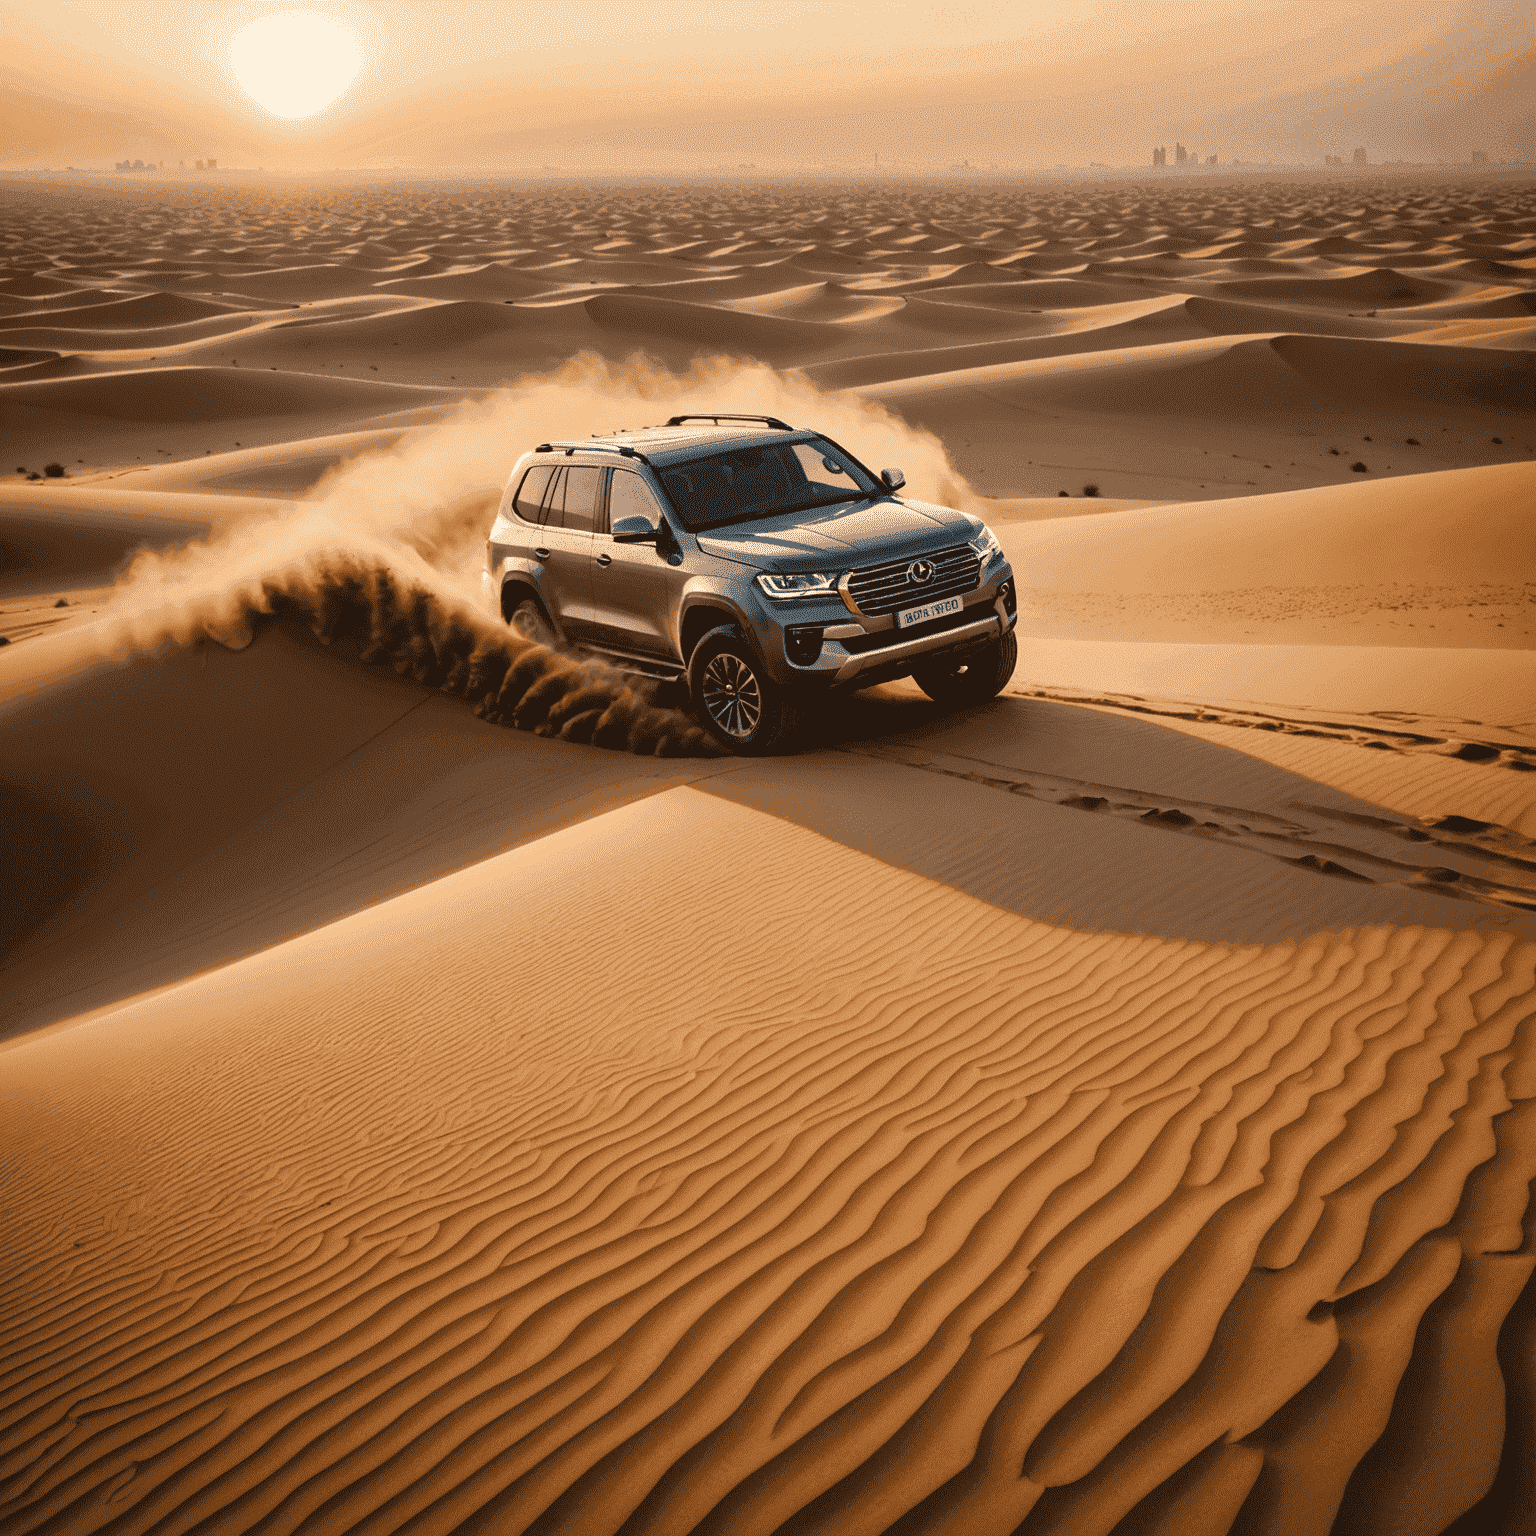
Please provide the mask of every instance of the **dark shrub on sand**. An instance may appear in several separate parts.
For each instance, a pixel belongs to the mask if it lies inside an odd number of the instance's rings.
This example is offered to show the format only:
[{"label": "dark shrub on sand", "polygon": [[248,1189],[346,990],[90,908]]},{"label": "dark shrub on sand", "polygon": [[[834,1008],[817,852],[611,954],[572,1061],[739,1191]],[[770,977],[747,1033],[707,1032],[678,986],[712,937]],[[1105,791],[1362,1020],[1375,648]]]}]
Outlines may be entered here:
[{"label": "dark shrub on sand", "polygon": [[64,477],[66,472],[62,464],[56,463],[51,463],[45,466],[44,473],[47,477],[54,478],[59,478]]}]

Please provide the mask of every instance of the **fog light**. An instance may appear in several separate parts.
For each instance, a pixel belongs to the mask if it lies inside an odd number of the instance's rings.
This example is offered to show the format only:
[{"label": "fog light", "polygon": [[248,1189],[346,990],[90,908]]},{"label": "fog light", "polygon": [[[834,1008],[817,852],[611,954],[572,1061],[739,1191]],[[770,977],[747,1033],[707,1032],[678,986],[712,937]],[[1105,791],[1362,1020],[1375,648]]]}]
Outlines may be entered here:
[{"label": "fog light", "polygon": [[791,663],[800,666],[809,666],[815,663],[821,652],[823,641],[823,626],[790,626],[786,631],[786,654]]},{"label": "fog light", "polygon": [[1010,579],[1002,584],[999,590],[999,596],[1003,602],[1006,613],[1011,617],[1015,615],[1016,609],[1016,595],[1013,581]]}]

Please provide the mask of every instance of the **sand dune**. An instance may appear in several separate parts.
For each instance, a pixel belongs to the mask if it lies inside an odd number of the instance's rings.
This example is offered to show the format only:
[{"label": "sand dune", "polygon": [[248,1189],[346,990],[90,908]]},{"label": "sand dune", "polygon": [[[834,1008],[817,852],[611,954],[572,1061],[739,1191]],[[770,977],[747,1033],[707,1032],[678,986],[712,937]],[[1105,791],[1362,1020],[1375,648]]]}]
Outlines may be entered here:
[{"label": "sand dune", "polygon": [[[16,1407],[30,1415],[29,1517],[76,1523],[105,1499],[146,1520],[456,1526],[474,1518],[510,1529],[772,1530],[792,1516],[806,1529],[969,1528],[1098,1531],[1209,1476],[1203,1448],[1233,1434],[1244,1473],[1225,1493],[1277,1529],[1319,1528],[1375,1491],[1348,1476],[1373,1439],[1418,1469],[1406,1490],[1450,1515],[1499,1463],[1497,1415],[1465,1416],[1450,1437],[1424,1421],[1431,1360],[1482,1303],[1512,1302],[1532,1263],[1503,1253],[1524,1188],[1470,1177],[1522,1084],[1499,1067],[1529,1016],[1532,946],[1435,930],[1361,930],[1295,944],[1239,948],[1074,933],[1018,918],[770,819],[679,789],[498,858],[266,954],[8,1054],[29,1158],[17,1251],[34,1305],[10,1342]],[[655,916],[681,900],[731,905],[730,867],[827,888],[857,886],[881,912],[903,912],[912,940],[895,960],[838,928],[772,918],[700,988],[678,980]],[[718,988],[748,1000],[777,987],[777,953],[794,944],[805,988],[793,1027],[750,1007],[721,1019]],[[547,963],[515,991],[490,983],[480,957],[504,938],[513,900],[521,939]],[[575,893],[596,888],[638,919],[618,936]],[[189,1115],[178,1070],[189,1057],[217,1063]],[[66,1381],[94,1407],[76,1427],[46,1405]],[[86,1297],[112,1327],[57,1338]],[[269,999],[260,1046],[241,1027],[252,992]],[[127,1069],[140,1085],[131,1100],[99,1092]],[[1532,1152],[1513,1127],[1501,1136],[1517,1166]],[[1307,1465],[1315,1442],[1334,1447],[1326,1476]],[[1091,1052],[1075,1019],[1098,999]],[[593,972],[578,957],[597,942],[611,963]],[[1210,1001],[1194,1014],[1175,1001],[1195,987]],[[1279,1412],[1313,1378],[1303,1411]]]},{"label": "sand dune", "polygon": [[0,370],[29,369],[40,363],[59,360],[60,353],[49,349],[5,347],[0,349]]},{"label": "sand dune", "polygon": [[[898,297],[870,297],[832,281],[796,288],[776,290],[764,294],[733,299],[731,304],[734,309],[784,318],[845,324],[883,318],[895,312],[909,314],[913,304]],[[710,295],[705,291],[692,295],[709,301]],[[689,297],[670,288],[667,296]]]},{"label": "sand dune", "polygon": [[83,463],[84,454],[69,455],[69,446],[93,449],[96,456],[120,465],[128,458],[127,445],[144,448],[146,427],[153,424],[157,449],[169,441],[177,446],[164,452],[178,456],[230,446],[301,435],[305,426],[318,430],[423,406],[452,404],[456,396],[428,385],[409,385],[300,372],[231,367],[181,367],[119,373],[85,372],[0,384],[0,424],[18,455],[35,459],[61,451]]},{"label": "sand dune", "polygon": [[[253,338],[243,349],[251,360],[313,358],[384,359],[395,368],[407,367],[424,354],[480,352],[512,372],[566,358],[590,340],[592,329],[578,305],[533,309],[474,300],[457,300],[360,317],[290,322],[295,329],[309,334],[292,335],[281,325]],[[390,356],[391,349],[399,349],[403,356]]]},{"label": "sand dune", "polygon": [[829,323],[725,311],[666,298],[637,295],[603,294],[585,301],[585,310],[598,327],[623,333],[657,337],[669,351],[680,341],[711,351],[739,351],[778,365],[846,343],[847,338]]},{"label": "sand dune", "polygon": [[[996,446],[1012,440],[1033,450],[1029,462],[1064,470],[1057,484],[1084,470],[1109,493],[1165,497],[1347,481],[1353,473],[1400,474],[1450,467],[1507,442],[1528,460],[1532,420],[1528,362],[1518,350],[1292,336],[1184,340],[973,365],[924,376],[860,384],[864,393],[945,439],[979,445],[963,459],[975,484],[991,494],[1009,494],[1008,476],[1020,450]],[[1113,419],[1118,450],[1113,457],[1090,446]],[[1191,432],[1178,429],[1179,422],[1199,423]]]},{"label": "sand dune", "polygon": [[[6,1267],[0,1286],[0,1527],[9,1532],[255,1531],[1060,1536],[1522,1536],[1531,1528],[1536,1126],[1536,437],[1536,207],[1528,185],[1201,178],[1197,185],[760,188],[383,186],[336,193],[13,190],[0,284],[0,423],[19,473],[0,505],[0,803],[6,826],[0,965]],[[610,668],[528,644],[482,607],[474,567],[507,466],[530,443],[714,407],[812,424],[998,530],[1020,581],[1020,665],[999,699],[946,713],[904,680],[816,712],[799,754],[752,762],[708,755],[695,722]]]},{"label": "sand dune", "polygon": [[[106,493],[71,490],[52,490],[22,486],[0,490],[0,597],[57,591],[72,587],[108,585],[130,554],[140,549],[176,546],[212,531],[213,519],[197,515],[204,506],[184,508],[162,497],[140,498],[114,490]],[[229,509],[218,507],[220,521],[229,516]]]},{"label": "sand dune", "polygon": [[[1515,352],[1531,350],[1521,332],[1458,336],[1446,329],[1465,319],[1521,319],[1532,299],[1519,214],[1454,198],[1431,228],[1422,207],[1387,201],[1366,232],[1340,188],[1250,188],[1220,210],[1181,204],[1174,188],[1132,208],[1107,190],[961,201],[936,219],[928,209],[857,199],[839,219],[805,219],[803,210],[706,207],[684,194],[644,207],[623,200],[588,207],[552,189],[493,219],[474,197],[400,192],[390,206],[304,223],[234,212],[213,238],[160,234],[148,250],[125,247],[112,259],[112,232],[87,211],[41,212],[48,252],[18,261],[0,291],[19,345],[61,353],[43,372],[113,371],[115,350],[146,369],[237,361],[271,370],[365,372],[399,383],[494,388],[514,370],[552,366],[586,345],[617,361],[638,346],[676,367],[698,353],[731,352],[791,368],[836,363],[850,388],[912,383],[1002,360],[1023,362],[1072,350],[1126,352],[1144,345],[1146,325],[1124,331],[1090,320],[1100,334],[1038,351],[1005,346],[968,357],[948,349],[1067,333],[1072,312],[1143,303],[1170,317],[1183,305],[1182,336],[1330,335],[1362,342],[1401,339]],[[997,429],[966,435],[945,426],[960,468],[993,495],[1054,494],[1063,468],[1123,496],[1164,499],[1280,485],[1254,476],[1209,475],[1195,459],[1226,448],[1210,441],[1152,452],[1139,478],[1101,445],[1124,435],[1119,406],[1108,398],[1075,406],[1092,414],[1035,443]],[[1458,433],[1458,417],[1434,407],[1438,380],[1414,395],[1417,420],[1400,435],[1443,438],[1436,468],[1530,456],[1528,409],[1479,440]],[[497,305],[546,327],[504,335],[505,320],[473,319],[453,303]],[[1334,466],[1284,453],[1290,484],[1328,483]],[[1268,434],[1233,446],[1277,475],[1280,444]],[[149,324],[145,317],[190,304],[216,305],[218,317]],[[74,456],[104,468],[123,443],[80,441]],[[388,305],[401,328],[357,324],[368,303]],[[272,305],[303,307],[292,332],[271,320]],[[570,307],[595,289],[603,301],[583,320]],[[1364,356],[1342,359],[1346,376],[1378,365]],[[58,327],[31,311],[80,311]],[[178,444],[171,452],[232,447],[223,443]],[[94,308],[114,326],[84,329]]]},{"label": "sand dune", "polygon": [[21,316],[14,315],[0,322],[0,330],[20,329],[24,320],[29,328],[42,324],[53,329],[98,330],[153,329],[230,315],[238,306],[189,296],[164,293],[119,298],[103,303],[37,310]]},{"label": "sand dune", "polygon": [[7,412],[29,410],[57,415],[144,421],[193,421],[265,415],[302,415],[310,412],[348,410],[379,412],[422,402],[435,393],[427,388],[300,374],[281,374],[276,380],[256,369],[163,369],[126,390],[119,375],[103,374],[53,382],[5,387],[0,404]]},{"label": "sand dune", "polygon": [[1536,647],[1531,605],[1536,597],[1536,557],[1523,533],[1536,493],[1536,466],[1508,465],[1416,475],[1408,484],[1388,480],[1117,513],[1096,518],[1005,524],[1004,541],[1018,568],[1036,632],[1137,638],[1496,647],[1527,650]]},{"label": "sand dune", "polygon": [[[274,630],[238,655],[210,642],[170,659],[94,660],[88,629],[33,644],[31,687],[13,679],[6,709],[6,793],[25,797],[28,825],[45,810],[51,838],[12,873],[26,890],[46,871],[53,902],[46,910],[9,910],[28,925],[3,935],[7,1036],[205,970],[518,842],[573,816],[647,792],[663,770],[623,768],[599,748],[572,776],[539,756],[540,741],[477,719],[462,705],[436,699],[432,686],[357,663],[295,628]],[[303,825],[302,858],[273,857],[273,833],[284,842]]]},{"label": "sand dune", "polygon": [[1246,298],[1257,298],[1303,305],[1320,304],[1382,307],[1390,310],[1429,303],[1446,296],[1451,290],[1448,284],[1431,279],[1400,273],[1386,267],[1345,276],[1252,279],[1222,282],[1219,286],[1221,293]]},{"label": "sand dune", "polygon": [[297,439],[287,439],[259,448],[244,448],[198,459],[124,471],[112,476],[112,486],[177,492],[216,491],[215,503],[239,502],[243,493],[297,496],[312,490],[322,477],[350,458],[364,453],[388,451],[401,443],[413,428],[383,427]]},{"label": "sand dune", "polygon": [[490,263],[482,267],[439,274],[391,278],[377,285],[382,291],[402,293],[424,298],[503,302],[523,299],[559,290],[560,285],[555,285],[499,263]]}]

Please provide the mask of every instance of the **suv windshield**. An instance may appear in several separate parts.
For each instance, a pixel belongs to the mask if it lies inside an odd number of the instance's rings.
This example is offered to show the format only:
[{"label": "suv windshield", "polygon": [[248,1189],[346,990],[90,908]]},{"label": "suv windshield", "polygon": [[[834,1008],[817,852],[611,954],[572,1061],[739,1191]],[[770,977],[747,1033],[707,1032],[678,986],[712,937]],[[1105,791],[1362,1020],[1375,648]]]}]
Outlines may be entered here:
[{"label": "suv windshield", "polygon": [[739,448],[688,461],[661,471],[660,478],[683,524],[694,532],[732,523],[883,494],[886,490],[848,456],[822,438],[806,441]]}]

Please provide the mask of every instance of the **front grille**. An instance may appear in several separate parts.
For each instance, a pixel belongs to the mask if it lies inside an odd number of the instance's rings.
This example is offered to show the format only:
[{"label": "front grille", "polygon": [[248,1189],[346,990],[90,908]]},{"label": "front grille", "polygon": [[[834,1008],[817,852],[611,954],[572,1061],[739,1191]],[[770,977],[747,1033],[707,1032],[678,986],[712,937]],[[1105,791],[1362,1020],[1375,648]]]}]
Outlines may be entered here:
[{"label": "front grille", "polygon": [[851,654],[860,654],[916,639],[920,639],[970,624],[994,615],[991,607],[984,603],[904,629],[888,629],[846,638],[839,643]]},{"label": "front grille", "polygon": [[[961,544],[923,557],[907,557],[854,571],[848,580],[847,591],[860,612],[871,617],[889,614],[901,609],[973,591],[979,583],[980,563],[969,545]],[[925,559],[935,567],[932,579],[922,584],[913,583],[906,574],[916,558]]]}]

